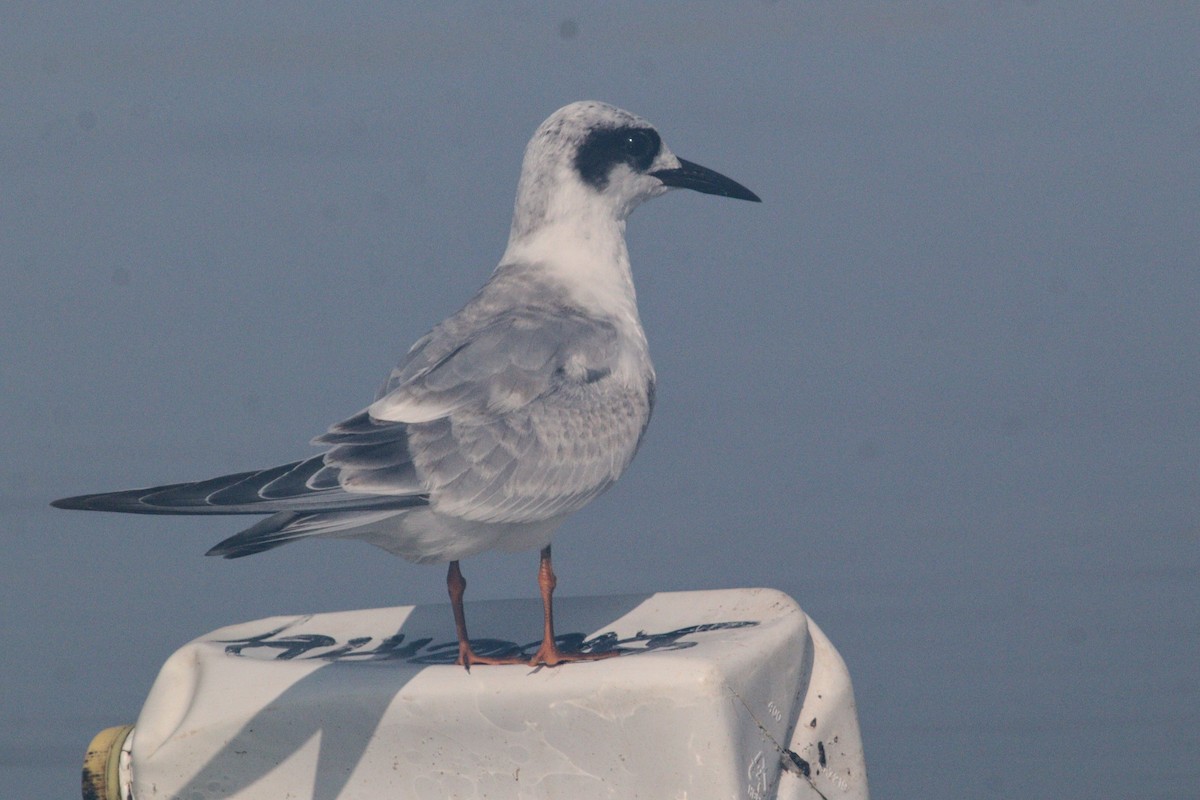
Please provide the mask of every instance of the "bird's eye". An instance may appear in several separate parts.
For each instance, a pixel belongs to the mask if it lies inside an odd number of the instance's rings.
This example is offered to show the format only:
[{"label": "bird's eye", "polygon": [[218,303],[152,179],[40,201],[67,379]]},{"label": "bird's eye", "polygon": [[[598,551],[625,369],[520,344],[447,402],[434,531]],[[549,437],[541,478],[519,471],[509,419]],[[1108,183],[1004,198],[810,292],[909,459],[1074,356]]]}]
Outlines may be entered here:
[{"label": "bird's eye", "polygon": [[623,163],[635,172],[644,173],[650,168],[661,149],[661,139],[653,128],[624,127],[620,128],[598,128],[591,131],[580,145],[574,159],[575,166],[584,182],[602,191],[608,183],[610,173],[614,166]]},{"label": "bird's eye", "polygon": [[643,170],[649,167],[660,148],[660,140],[656,133],[650,130],[639,129],[625,131],[621,141],[621,147],[630,158],[634,165]]}]

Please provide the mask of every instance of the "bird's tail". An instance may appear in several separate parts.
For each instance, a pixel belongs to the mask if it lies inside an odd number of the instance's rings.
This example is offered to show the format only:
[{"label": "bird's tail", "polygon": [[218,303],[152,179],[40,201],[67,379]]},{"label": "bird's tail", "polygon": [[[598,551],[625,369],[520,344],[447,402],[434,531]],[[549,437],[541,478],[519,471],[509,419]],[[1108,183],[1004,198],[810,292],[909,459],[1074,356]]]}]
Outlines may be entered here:
[{"label": "bird's tail", "polygon": [[[222,541],[208,551],[206,555],[234,559],[262,552],[299,539],[323,535],[346,536],[353,530],[372,525],[395,515],[404,513],[408,509],[394,507],[386,510],[337,512],[284,512],[276,513],[254,525]],[[408,508],[422,504],[415,498]]]}]

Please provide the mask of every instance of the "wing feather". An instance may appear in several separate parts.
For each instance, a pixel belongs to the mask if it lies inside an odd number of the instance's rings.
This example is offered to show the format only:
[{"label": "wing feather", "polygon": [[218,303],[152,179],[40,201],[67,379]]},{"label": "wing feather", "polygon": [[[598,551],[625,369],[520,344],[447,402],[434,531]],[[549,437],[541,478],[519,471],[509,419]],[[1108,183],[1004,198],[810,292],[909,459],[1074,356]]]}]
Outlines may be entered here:
[{"label": "wing feather", "polygon": [[[309,459],[263,470],[233,474],[197,482],[172,484],[146,488],[65,498],[52,502],[58,508],[153,514],[270,514],[279,512],[333,510],[343,511],[393,508],[400,504],[395,496],[356,494],[348,491],[339,483],[313,487],[311,477],[326,469],[321,455]],[[414,482],[408,498],[425,496]]]},{"label": "wing feather", "polygon": [[387,450],[402,436],[416,478],[439,513],[477,522],[536,522],[576,510],[609,486],[632,458],[650,413],[653,374],[647,359],[644,374],[619,379],[617,366],[624,346],[617,323],[564,304],[552,293],[547,302],[512,306],[493,302],[484,294],[422,338],[393,371],[372,406],[332,428],[318,442],[335,445],[326,456],[327,463],[340,469],[340,482],[353,492],[387,491],[393,453]]},{"label": "wing feather", "polygon": [[213,549],[215,554],[234,558],[307,536],[350,531],[379,525],[418,506],[429,505],[436,515],[468,522],[531,523],[550,520],[578,509],[613,483],[633,457],[652,410],[654,377],[642,338],[628,336],[615,318],[599,318],[565,302],[562,290],[518,284],[513,271],[501,272],[463,309],[418,341],[390,376],[370,407],[336,424],[313,442],[328,448],[323,454],[280,466],[202,481],[62,499],[54,503],[57,507],[143,513],[268,514],[272,516]]}]

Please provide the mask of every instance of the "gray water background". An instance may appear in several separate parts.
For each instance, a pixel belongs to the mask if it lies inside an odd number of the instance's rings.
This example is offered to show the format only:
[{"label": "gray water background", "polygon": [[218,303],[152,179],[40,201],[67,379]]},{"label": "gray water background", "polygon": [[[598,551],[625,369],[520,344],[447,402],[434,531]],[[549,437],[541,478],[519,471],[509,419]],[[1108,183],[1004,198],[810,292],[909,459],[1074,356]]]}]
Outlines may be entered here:
[{"label": "gray water background", "polygon": [[[444,574],[341,542],[290,547],[234,563],[201,556],[238,526],[234,521],[88,515],[50,510],[51,498],[263,467],[308,454],[307,438],[363,406],[408,344],[477,289],[503,249],[523,143],[545,115],[573,99],[600,98],[650,117],[676,152],[737,178],[764,197],[760,206],[678,193],[638,210],[628,228],[640,300],[660,379],[658,409],[639,458],[619,486],[571,521],[555,542],[561,592],[587,594],[763,585],[791,593],[837,644],[853,674],[875,798],[1196,798],[1200,783],[1200,490],[1200,12],[1193,3],[995,3],[515,4],[418,11],[399,4],[5,4],[0,36],[0,612],[0,767],[7,797],[75,797],[83,746],[100,728],[133,720],[160,663],[189,638],[231,622],[282,613],[444,601]],[[464,564],[474,599],[534,596],[535,554],[483,556]]]}]

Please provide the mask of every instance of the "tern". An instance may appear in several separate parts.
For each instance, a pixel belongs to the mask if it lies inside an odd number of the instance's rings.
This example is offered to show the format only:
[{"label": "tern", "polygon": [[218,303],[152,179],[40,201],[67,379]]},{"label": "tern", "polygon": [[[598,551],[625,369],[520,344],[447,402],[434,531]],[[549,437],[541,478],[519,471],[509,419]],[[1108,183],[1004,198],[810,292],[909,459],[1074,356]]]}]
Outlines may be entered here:
[{"label": "tern", "polygon": [[[639,204],[677,187],[759,203],[756,194],[721,174],[674,155],[651,124],[639,116],[604,103],[583,100],[560,108],[539,126],[525,149],[508,246],[489,280],[465,306],[420,338],[390,375],[371,404],[313,440],[324,452],[292,463],[195,482],[65,498],[52,503],[58,508],[152,514],[263,514],[266,518],[214,546],[206,555],[240,559],[302,538],[325,537],[363,540],[416,563],[448,563],[447,584],[456,628],[459,665],[494,664],[556,665],[611,656],[615,652],[562,650],[554,641],[551,537],[567,517],[612,486],[634,458],[654,406],[655,374],[639,315],[625,236],[626,219]],[[540,549],[538,580],[544,611],[544,637],[532,659],[519,654],[484,655],[473,651],[465,620],[460,559],[494,548],[510,550]]]}]

